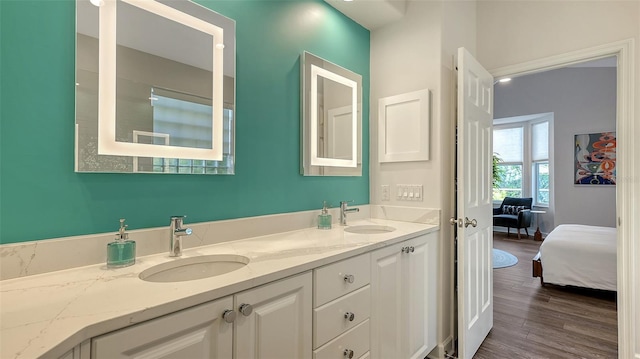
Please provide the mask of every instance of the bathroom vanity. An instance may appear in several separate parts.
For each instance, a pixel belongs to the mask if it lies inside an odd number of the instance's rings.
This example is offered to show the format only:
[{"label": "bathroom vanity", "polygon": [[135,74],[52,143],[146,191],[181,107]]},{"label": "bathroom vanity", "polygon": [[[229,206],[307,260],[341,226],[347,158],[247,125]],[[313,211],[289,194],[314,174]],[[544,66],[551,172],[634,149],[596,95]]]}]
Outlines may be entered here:
[{"label": "bathroom vanity", "polygon": [[[352,221],[349,227],[336,226],[330,230],[304,229],[227,242],[184,250],[183,258],[226,253],[250,258],[248,265],[228,273],[203,279],[161,283],[144,281],[138,277],[145,269],[174,260],[165,253],[138,258],[136,264],[130,267],[107,270],[104,265],[89,266],[2,281],[2,343],[0,357],[5,358],[31,358],[40,357],[78,359],[144,356],[158,358],[196,357],[231,358],[280,357],[285,358],[346,358],[425,357],[436,345],[436,300],[438,260],[438,225],[376,219]],[[344,229],[356,228],[355,234]]]}]

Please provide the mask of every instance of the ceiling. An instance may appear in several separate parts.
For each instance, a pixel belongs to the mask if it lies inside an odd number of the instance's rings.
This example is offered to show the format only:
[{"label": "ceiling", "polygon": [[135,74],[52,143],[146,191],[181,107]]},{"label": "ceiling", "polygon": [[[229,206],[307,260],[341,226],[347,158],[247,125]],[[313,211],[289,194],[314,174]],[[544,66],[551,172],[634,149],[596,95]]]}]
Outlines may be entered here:
[{"label": "ceiling", "polygon": [[401,19],[404,16],[406,7],[406,0],[355,0],[351,1],[337,0],[323,0],[353,20],[367,29],[372,30],[383,26]]}]

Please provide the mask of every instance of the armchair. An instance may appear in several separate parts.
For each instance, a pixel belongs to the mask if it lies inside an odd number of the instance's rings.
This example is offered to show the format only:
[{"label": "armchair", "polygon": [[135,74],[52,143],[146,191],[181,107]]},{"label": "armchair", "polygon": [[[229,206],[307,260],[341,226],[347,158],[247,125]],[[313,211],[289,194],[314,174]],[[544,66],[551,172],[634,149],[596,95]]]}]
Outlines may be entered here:
[{"label": "armchair", "polygon": [[505,197],[499,208],[493,208],[493,225],[498,226],[507,227],[507,238],[510,234],[510,228],[517,228],[518,239],[521,239],[520,234],[520,229],[524,228],[528,238],[528,228],[531,224],[532,220],[531,207],[532,209],[532,198],[519,198]]}]

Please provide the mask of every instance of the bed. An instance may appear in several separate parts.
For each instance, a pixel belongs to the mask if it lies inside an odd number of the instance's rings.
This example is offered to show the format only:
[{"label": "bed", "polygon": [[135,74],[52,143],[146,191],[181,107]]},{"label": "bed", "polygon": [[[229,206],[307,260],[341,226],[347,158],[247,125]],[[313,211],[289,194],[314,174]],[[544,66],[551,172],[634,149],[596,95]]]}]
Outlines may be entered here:
[{"label": "bed", "polygon": [[574,286],[612,291],[616,291],[617,271],[617,243],[616,228],[569,224],[564,224],[557,227],[544,239],[539,252],[533,260],[533,277],[541,277],[541,284],[548,283],[566,286]]}]

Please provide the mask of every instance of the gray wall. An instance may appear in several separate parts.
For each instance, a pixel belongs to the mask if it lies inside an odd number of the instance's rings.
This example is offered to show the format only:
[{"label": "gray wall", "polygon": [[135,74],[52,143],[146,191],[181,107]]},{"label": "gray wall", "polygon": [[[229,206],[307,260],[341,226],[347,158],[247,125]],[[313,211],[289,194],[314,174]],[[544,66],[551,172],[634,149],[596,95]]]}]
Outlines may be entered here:
[{"label": "gray wall", "polygon": [[548,232],[558,225],[570,223],[615,227],[615,186],[596,186],[574,185],[573,143],[575,134],[581,134],[616,130],[616,68],[584,68],[566,68],[515,78],[510,83],[495,85],[494,117],[499,118],[549,112],[554,112],[554,141],[551,149],[555,162],[553,171],[554,200],[548,214],[540,218],[542,232]]}]

